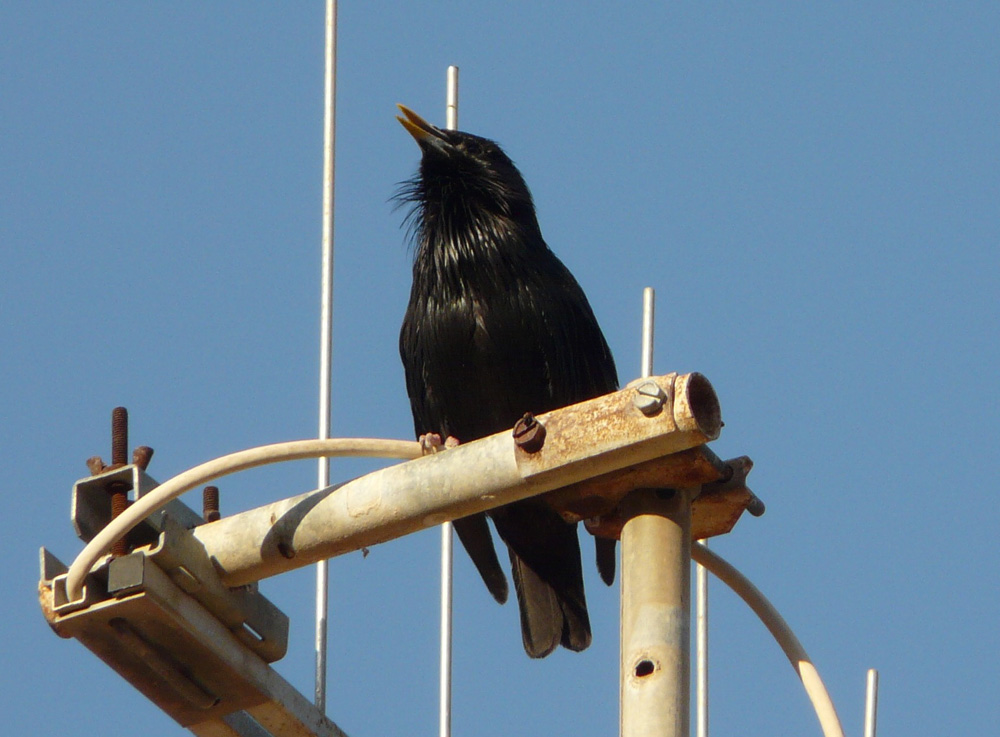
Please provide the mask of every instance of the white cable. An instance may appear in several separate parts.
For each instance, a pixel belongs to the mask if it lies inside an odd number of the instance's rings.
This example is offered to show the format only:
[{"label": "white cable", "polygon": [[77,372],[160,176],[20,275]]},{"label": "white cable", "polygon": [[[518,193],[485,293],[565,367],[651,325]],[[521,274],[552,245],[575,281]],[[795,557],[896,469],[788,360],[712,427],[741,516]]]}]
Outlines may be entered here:
[{"label": "white cable", "polygon": [[75,601],[81,597],[84,578],[93,566],[115,541],[121,538],[140,522],[172,500],[189,490],[223,476],[263,465],[295,460],[345,456],[410,459],[422,456],[420,444],[414,441],[362,438],[336,438],[292,441],[261,446],[229,454],[201,464],[170,479],[136,501],[127,510],[104,527],[87,545],[69,568],[66,585],[68,601]]},{"label": "white cable", "polygon": [[744,576],[729,563],[697,541],[692,546],[692,558],[719,578],[737,593],[758,616],[775,638],[798,674],[812,703],[825,737],[844,737],[843,729],[829,694],[818,672],[799,641],[786,622],[762,593]]}]

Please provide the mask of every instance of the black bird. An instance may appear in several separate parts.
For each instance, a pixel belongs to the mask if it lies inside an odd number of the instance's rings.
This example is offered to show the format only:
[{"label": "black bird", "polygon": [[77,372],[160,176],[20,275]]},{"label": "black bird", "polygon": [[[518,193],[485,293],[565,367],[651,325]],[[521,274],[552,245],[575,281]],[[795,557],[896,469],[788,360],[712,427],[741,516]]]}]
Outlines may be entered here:
[{"label": "black bird", "polygon": [[[415,242],[412,291],[400,335],[400,349],[417,436],[453,437],[466,442],[509,429],[527,412],[538,414],[614,391],[618,384],[614,361],[583,290],[542,239],[530,193],[518,169],[495,142],[469,133],[439,129],[400,104],[400,122],[419,144],[423,154],[418,174],[402,186],[395,199],[412,207],[406,219]],[[544,657],[560,644],[578,652],[591,642],[576,524],[567,523],[541,499],[533,498],[497,508],[488,514],[508,548],[520,612],[524,648],[531,657]],[[502,603],[507,598],[507,583],[496,556],[486,517],[481,514],[455,521],[455,529],[494,597]],[[609,584],[614,577],[614,542],[599,540],[597,558],[602,577]]]}]

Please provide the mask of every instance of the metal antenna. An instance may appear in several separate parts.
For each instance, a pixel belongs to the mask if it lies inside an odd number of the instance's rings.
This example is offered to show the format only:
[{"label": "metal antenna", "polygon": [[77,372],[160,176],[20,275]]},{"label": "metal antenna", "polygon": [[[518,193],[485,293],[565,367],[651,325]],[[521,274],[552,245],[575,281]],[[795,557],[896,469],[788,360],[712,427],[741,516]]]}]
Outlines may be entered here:
[{"label": "metal antenna", "polygon": [[644,287],[643,294],[642,327],[641,346],[641,377],[645,378],[652,375],[653,365],[654,332],[655,312],[655,290],[651,287]]},{"label": "metal antenna", "polygon": [[[452,624],[453,556],[453,526],[451,522],[445,522],[441,527],[441,600],[439,710],[439,737],[450,737],[451,728]],[[459,67],[452,65],[447,68],[446,115],[446,130],[456,130],[458,123],[458,87]]]},{"label": "metal antenna", "polygon": [[870,669],[867,671],[866,694],[864,721],[864,737],[876,737],[879,678],[877,669]]},{"label": "metal antenna", "polygon": [[[326,0],[325,46],[324,123],[321,288],[320,365],[319,408],[319,439],[329,439],[331,422],[333,282],[333,247],[336,81],[336,42],[337,0]],[[315,704],[322,714],[326,709],[328,606],[328,560],[322,560],[316,566],[316,643]],[[330,485],[329,457],[321,457],[318,462],[318,488],[324,488]]]},{"label": "metal antenna", "polygon": [[[708,679],[708,571],[701,565],[696,563],[696,725],[696,737],[708,737],[708,692],[709,688]],[[701,544],[707,546],[707,540],[699,540]]]}]

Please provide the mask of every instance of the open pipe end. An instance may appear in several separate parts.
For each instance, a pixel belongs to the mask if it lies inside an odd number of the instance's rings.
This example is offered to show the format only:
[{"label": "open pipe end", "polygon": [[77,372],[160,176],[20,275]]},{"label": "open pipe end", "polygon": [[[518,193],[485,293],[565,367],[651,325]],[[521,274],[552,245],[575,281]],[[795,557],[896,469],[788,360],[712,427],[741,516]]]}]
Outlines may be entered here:
[{"label": "open pipe end", "polygon": [[673,409],[675,423],[680,430],[701,432],[708,440],[715,440],[719,435],[722,425],[720,404],[714,389],[708,379],[702,374],[695,372],[676,377],[675,386],[675,398]]}]

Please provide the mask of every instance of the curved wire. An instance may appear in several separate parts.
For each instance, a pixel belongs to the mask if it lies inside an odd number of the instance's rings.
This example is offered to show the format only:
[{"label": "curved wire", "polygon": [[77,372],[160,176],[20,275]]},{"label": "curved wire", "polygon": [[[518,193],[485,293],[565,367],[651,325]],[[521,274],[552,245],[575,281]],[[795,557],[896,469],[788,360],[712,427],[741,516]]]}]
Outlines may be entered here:
[{"label": "curved wire", "polygon": [[194,467],[170,479],[136,501],[127,510],[104,527],[85,547],[70,566],[67,576],[66,587],[68,601],[75,601],[81,597],[84,579],[93,566],[114,542],[126,534],[142,520],[185,492],[223,476],[264,465],[286,461],[345,456],[410,459],[421,456],[421,445],[415,441],[362,438],[334,438],[292,441],[261,446],[222,456]]},{"label": "curved wire", "polygon": [[786,622],[763,594],[742,574],[729,563],[700,543],[695,542],[692,546],[692,558],[725,583],[744,600],[757,615],[775,638],[798,674],[812,703],[825,737],[844,737],[843,729],[829,694],[817,670],[799,641]]}]

